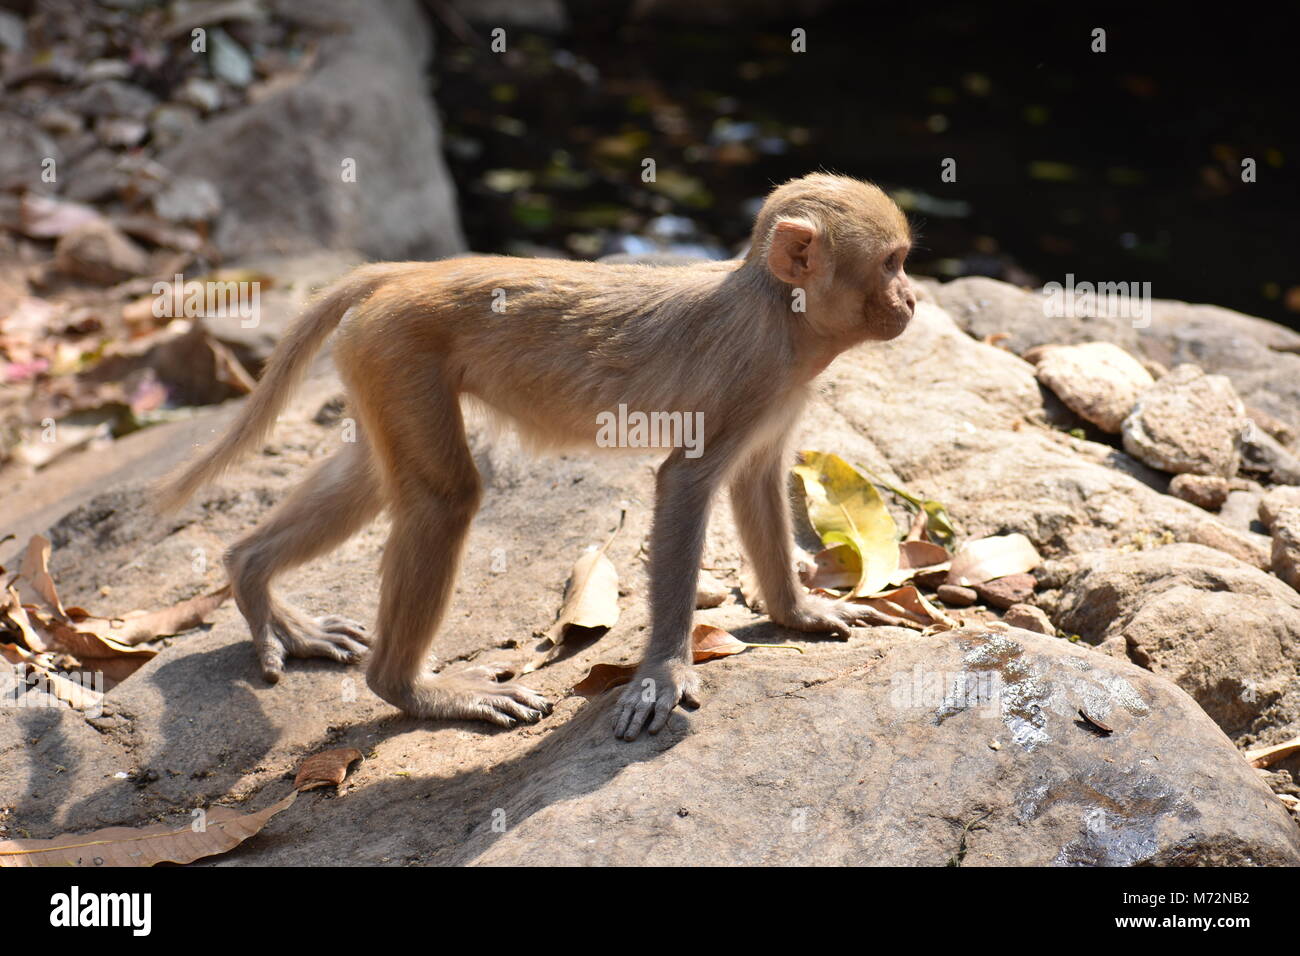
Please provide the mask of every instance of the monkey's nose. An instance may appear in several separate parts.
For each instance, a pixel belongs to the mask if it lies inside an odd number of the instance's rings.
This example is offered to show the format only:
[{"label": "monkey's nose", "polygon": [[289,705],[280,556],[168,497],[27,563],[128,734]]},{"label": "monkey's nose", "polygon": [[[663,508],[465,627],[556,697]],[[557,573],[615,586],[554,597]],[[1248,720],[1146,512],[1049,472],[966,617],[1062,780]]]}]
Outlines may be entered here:
[{"label": "monkey's nose", "polygon": [[905,293],[905,300],[909,313],[914,314],[916,303],[916,297],[914,292],[909,288]]}]

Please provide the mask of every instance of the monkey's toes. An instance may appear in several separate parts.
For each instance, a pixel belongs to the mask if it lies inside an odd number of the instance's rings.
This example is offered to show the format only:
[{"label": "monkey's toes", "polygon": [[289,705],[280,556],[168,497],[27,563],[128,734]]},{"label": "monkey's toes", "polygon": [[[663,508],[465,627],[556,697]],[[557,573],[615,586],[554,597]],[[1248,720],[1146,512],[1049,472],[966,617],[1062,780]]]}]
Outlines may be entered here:
[{"label": "monkey's toes", "polygon": [[365,625],[352,619],[335,615],[327,615],[316,619],[315,624],[322,631],[328,634],[345,636],[361,644],[369,646],[373,639]]},{"label": "monkey's toes", "polygon": [[461,676],[486,680],[496,682],[504,678],[514,677],[516,669],[507,664],[501,663],[489,663],[470,667],[461,672]]}]

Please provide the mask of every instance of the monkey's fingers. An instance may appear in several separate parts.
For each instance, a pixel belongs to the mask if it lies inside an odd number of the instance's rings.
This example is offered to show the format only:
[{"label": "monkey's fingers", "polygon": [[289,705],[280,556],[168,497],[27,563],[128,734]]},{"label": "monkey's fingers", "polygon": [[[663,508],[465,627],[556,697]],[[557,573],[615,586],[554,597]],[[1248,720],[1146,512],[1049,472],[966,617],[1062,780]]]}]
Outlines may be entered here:
[{"label": "monkey's fingers", "polygon": [[[657,734],[666,723],[679,702],[685,702],[686,698],[682,690],[674,687],[661,692],[654,705],[654,715],[648,729],[650,734]],[[693,704],[698,707],[698,700]]]},{"label": "monkey's fingers", "polygon": [[640,729],[641,724],[636,721],[639,703],[641,699],[641,692],[634,688],[629,688],[621,696],[615,708],[613,721],[615,738],[629,740],[634,739]]}]

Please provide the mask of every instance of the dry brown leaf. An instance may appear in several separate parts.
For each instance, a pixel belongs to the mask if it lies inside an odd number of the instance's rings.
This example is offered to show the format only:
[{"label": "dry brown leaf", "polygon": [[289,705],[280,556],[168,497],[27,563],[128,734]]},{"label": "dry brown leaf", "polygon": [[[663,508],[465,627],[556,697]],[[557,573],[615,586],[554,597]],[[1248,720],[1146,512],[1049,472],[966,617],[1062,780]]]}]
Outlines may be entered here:
[{"label": "dry brown leaf", "polygon": [[1042,559],[1028,538],[1020,533],[987,537],[965,542],[953,558],[946,583],[964,586],[971,586],[1009,575],[1029,572],[1040,564]]},{"label": "dry brown leaf", "polygon": [[29,662],[33,655],[24,648],[12,643],[0,643],[0,657],[12,664],[21,664]]},{"label": "dry brown leaf", "polygon": [[562,644],[569,627],[608,628],[616,624],[619,616],[617,571],[602,548],[587,551],[575,563],[570,578],[569,587],[558,618],[547,635],[554,646]]},{"label": "dry brown leaf", "polygon": [[914,570],[929,569],[950,561],[950,555],[943,546],[922,540],[909,540],[900,543],[900,568]]},{"label": "dry brown leaf", "polygon": [[364,756],[360,751],[354,748],[339,748],[324,751],[307,758],[300,767],[294,781],[295,790],[304,791],[325,786],[338,786],[345,780],[350,765]]},{"label": "dry brown leaf", "polygon": [[812,556],[813,567],[800,578],[807,587],[834,590],[851,590],[861,578],[861,560],[857,552],[849,545],[837,545],[822,550]]},{"label": "dry brown leaf", "polygon": [[16,629],[21,635],[28,648],[38,652],[47,650],[27,611],[22,605],[17,591],[12,587],[8,587],[4,594],[0,595],[0,622],[8,622],[11,629]]},{"label": "dry brown leaf", "polygon": [[[121,648],[128,652],[136,644],[180,633],[205,623],[209,617],[230,595],[229,584],[212,592],[185,600],[171,607],[150,612],[139,610],[132,611],[120,618],[103,618],[88,614],[84,609],[74,607],[67,610],[68,617],[72,625],[78,632],[102,639],[107,649]],[[111,654],[93,654],[90,656],[111,656]]]},{"label": "dry brown leaf", "polygon": [[50,540],[41,535],[34,535],[29,541],[24,553],[16,581],[19,585],[19,595],[24,604],[43,603],[62,616],[65,612],[48,569],[48,563],[51,551]]},{"label": "dry brown leaf", "polygon": [[197,821],[182,825],[156,824],[138,828],[112,827],[85,834],[71,834],[49,839],[21,839],[0,841],[0,867],[43,866],[97,867],[102,866],[143,867],[165,862],[184,863],[229,851],[264,828],[271,818],[289,807],[300,792],[296,790],[267,809],[253,813],[243,813],[227,807],[215,807],[205,812],[202,831],[196,831]]},{"label": "dry brown leaf", "polygon": [[1246,759],[1256,768],[1266,768],[1274,763],[1300,751],[1300,736],[1280,744],[1272,746],[1252,749],[1245,752]]},{"label": "dry brown leaf", "polygon": [[92,206],[26,192],[20,202],[19,216],[21,231],[30,237],[41,239],[58,238],[87,223],[103,221],[103,217]]},{"label": "dry brown leaf", "polygon": [[24,676],[30,681],[34,676],[35,682],[29,684],[31,690],[41,693],[46,693],[65,703],[79,712],[95,714],[101,713],[104,695],[93,687],[71,679],[50,669],[43,662],[47,659],[15,644],[0,644],[0,657],[10,664],[24,668]]},{"label": "dry brown leaf", "polygon": [[[788,644],[758,644],[741,642],[729,632],[712,625],[700,624],[693,629],[691,646],[693,663],[697,664],[718,658],[735,655],[751,648],[789,649],[802,654],[802,648]],[[585,677],[572,688],[572,693],[588,698],[596,697],[608,689],[628,683],[637,671],[637,665],[598,663],[593,666]]]},{"label": "dry brown leaf", "polygon": [[603,663],[598,663],[593,666],[585,677],[572,688],[572,693],[591,699],[598,696],[608,689],[628,683],[637,669],[637,665],[626,665]]},{"label": "dry brown leaf", "polygon": [[104,695],[103,693],[33,662],[28,663],[37,675],[38,682],[35,689],[47,692],[77,711],[92,714],[102,713]]},{"label": "dry brown leaf", "polygon": [[743,652],[751,645],[741,642],[729,632],[715,626],[699,623],[692,631],[691,649],[693,662],[698,663]]},{"label": "dry brown leaf", "polygon": [[914,585],[909,585],[867,597],[853,599],[853,603],[865,605],[893,619],[898,625],[918,629],[934,626],[944,630],[960,627],[959,623],[929,602]]}]

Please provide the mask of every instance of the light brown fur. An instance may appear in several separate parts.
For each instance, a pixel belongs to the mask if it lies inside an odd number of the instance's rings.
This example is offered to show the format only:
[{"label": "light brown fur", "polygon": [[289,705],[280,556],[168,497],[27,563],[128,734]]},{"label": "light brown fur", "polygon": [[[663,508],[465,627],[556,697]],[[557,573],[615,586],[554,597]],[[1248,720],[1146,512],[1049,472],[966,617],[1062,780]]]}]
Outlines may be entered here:
[{"label": "light brown fur", "polygon": [[[758,214],[750,251],[743,261],[667,267],[488,257],[362,266],[331,289],[286,335],[238,422],[211,452],[170,484],[167,503],[179,503],[264,439],[312,356],[337,325],[335,359],[359,419],[361,439],[322,465],[268,521],[232,548],[226,559],[237,601],[251,628],[267,678],[277,680],[286,655],[357,659],[370,639],[359,625],[333,617],[312,622],[273,598],[272,577],[335,547],[387,506],[394,521],[383,559],[378,635],[370,654],[367,679],[376,693],[415,716],[480,718],[503,724],[539,719],[550,707],[539,695],[486,669],[433,677],[424,671],[428,650],[446,608],[468,528],[483,492],[465,437],[460,398],[468,395],[511,421],[534,443],[549,446],[594,446],[598,415],[623,405],[640,411],[703,413],[704,455],[692,459],[676,448],[659,468],[651,556],[652,635],[645,662],[615,709],[615,733],[628,739],[661,728],[678,702],[697,703],[697,680],[689,665],[689,635],[703,536],[715,490],[730,481],[737,522],[774,621],[791,628],[845,632],[851,624],[871,620],[870,612],[809,598],[794,578],[785,479],[786,443],[814,377],[847,347],[900,334],[915,303],[902,263],[910,241],[906,218],[881,191],[853,179],[819,174],[792,181],[774,191]],[[806,312],[791,311],[792,289],[806,292]]]}]

